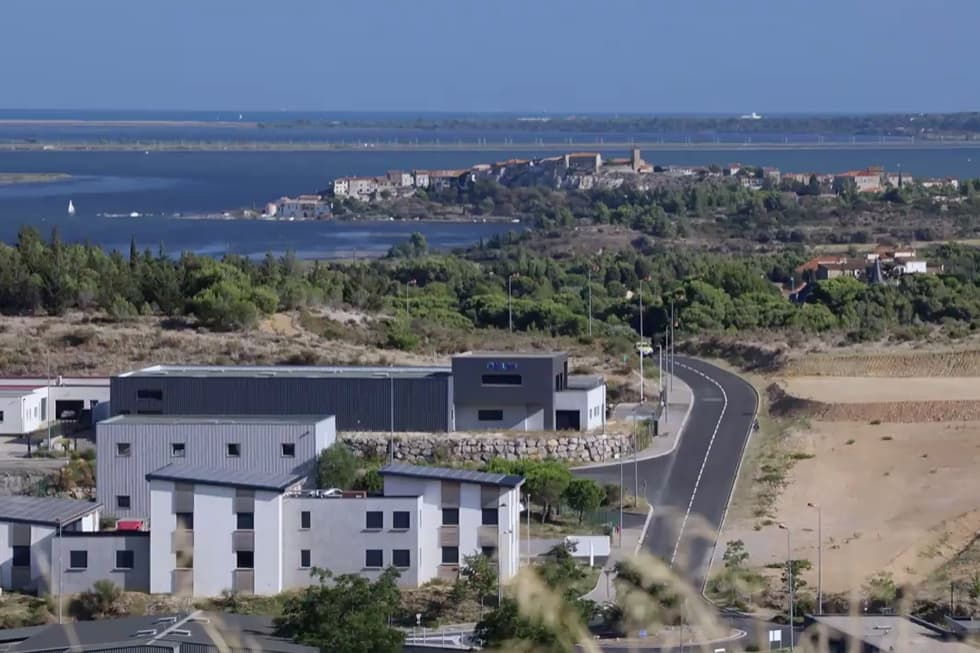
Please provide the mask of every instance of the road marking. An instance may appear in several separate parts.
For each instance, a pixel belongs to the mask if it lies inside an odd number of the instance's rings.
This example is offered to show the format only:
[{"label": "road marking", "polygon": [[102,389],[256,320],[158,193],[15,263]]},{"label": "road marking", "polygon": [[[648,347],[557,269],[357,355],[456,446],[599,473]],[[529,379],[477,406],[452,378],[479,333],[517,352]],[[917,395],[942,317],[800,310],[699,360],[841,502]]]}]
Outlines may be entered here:
[{"label": "road marking", "polygon": [[671,568],[673,567],[680,545],[686,525],[693,507],[693,503],[702,478],[705,467],[718,431],[726,413],[728,402],[727,394],[723,386],[715,380],[700,371],[682,363],[674,363],[684,368],[696,373],[719,388],[722,394],[723,404],[721,412],[711,437],[696,480],[687,509],[686,509],[670,561]]}]

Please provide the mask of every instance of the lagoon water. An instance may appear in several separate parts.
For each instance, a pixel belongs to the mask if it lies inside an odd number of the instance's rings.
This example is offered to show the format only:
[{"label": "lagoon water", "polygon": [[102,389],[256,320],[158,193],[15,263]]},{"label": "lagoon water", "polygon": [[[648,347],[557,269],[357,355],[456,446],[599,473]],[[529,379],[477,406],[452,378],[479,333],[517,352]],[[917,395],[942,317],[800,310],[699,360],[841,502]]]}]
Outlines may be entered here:
[{"label": "lagoon water", "polygon": [[[174,215],[205,214],[252,206],[261,207],[281,196],[313,192],[327,187],[330,179],[346,175],[376,175],[394,169],[461,168],[489,160],[547,155],[542,152],[428,151],[386,151],[130,152],[0,151],[0,172],[71,174],[71,179],[47,183],[0,185],[0,240],[11,242],[22,224],[34,225],[46,234],[56,224],[65,240],[91,242],[109,248],[127,249],[132,236],[142,248],[163,246],[168,252],[192,251],[217,255],[229,251],[251,256],[292,250],[302,257],[335,258],[380,253],[412,232],[421,231],[434,246],[450,249],[514,227],[505,223],[461,223],[271,222],[185,219]],[[776,166],[785,171],[830,172],[880,165],[918,176],[980,177],[980,149],[865,148],[818,150],[797,149],[680,149],[644,152],[651,163],[703,165],[736,161],[748,164]],[[78,211],[69,219],[66,208],[70,198]],[[142,217],[127,217],[134,211]]]}]

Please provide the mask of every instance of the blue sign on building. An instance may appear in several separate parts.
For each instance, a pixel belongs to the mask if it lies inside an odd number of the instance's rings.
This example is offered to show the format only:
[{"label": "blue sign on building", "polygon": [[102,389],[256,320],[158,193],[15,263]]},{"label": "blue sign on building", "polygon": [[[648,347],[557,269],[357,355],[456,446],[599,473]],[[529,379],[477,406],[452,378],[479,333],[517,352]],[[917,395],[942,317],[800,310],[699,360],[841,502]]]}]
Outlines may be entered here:
[{"label": "blue sign on building", "polygon": [[486,368],[489,370],[505,371],[510,370],[515,370],[518,368],[518,364],[515,362],[507,362],[491,361],[486,364]]}]

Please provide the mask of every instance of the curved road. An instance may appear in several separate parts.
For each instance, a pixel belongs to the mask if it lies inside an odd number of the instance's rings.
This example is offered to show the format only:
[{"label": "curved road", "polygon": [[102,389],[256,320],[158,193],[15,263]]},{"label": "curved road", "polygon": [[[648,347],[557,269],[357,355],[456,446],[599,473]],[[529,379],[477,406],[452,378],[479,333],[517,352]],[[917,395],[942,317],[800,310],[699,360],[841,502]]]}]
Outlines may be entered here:
[{"label": "curved road", "polygon": [[[758,397],[754,388],[738,376],[699,359],[677,356],[674,373],[692,388],[693,405],[678,446],[671,454],[639,462],[637,466],[641,484],[645,484],[647,500],[655,510],[643,546],[645,550],[669,563],[677,574],[685,578],[700,592],[705,584],[718,533],[721,529],[745,448],[751,434],[758,407]],[[781,628],[784,641],[788,641],[788,630],[735,613],[723,613],[734,627],[748,632],[754,641],[767,639],[766,628]],[[620,463],[607,466],[576,471],[576,475],[607,483],[619,483]],[[634,465],[632,461],[623,461],[625,479],[633,479]]]}]

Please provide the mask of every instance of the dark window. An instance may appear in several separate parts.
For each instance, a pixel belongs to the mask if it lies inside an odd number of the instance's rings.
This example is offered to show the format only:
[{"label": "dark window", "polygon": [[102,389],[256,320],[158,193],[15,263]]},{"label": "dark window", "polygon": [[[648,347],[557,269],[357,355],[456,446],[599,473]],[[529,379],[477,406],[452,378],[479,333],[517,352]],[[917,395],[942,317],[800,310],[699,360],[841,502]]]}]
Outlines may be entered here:
[{"label": "dark window", "polygon": [[305,529],[311,528],[311,515],[310,511],[301,511],[301,524],[300,528]]},{"label": "dark window", "polygon": [[445,546],[441,548],[442,550],[442,564],[458,564],[459,560],[459,547]]},{"label": "dark window", "polygon": [[240,457],[241,453],[241,448],[239,443],[227,443],[227,457]]},{"label": "dark window", "polygon": [[481,549],[481,554],[488,558],[494,558],[496,554],[497,548],[492,546],[482,546]]},{"label": "dark window", "polygon": [[281,453],[282,457],[295,457],[295,443],[281,443]]},{"label": "dark window", "polygon": [[69,557],[69,569],[87,569],[87,550],[71,550]]},{"label": "dark window", "polygon": [[116,569],[134,569],[134,552],[131,550],[116,550],[116,563],[115,565]]},{"label": "dark window", "polygon": [[392,528],[401,530],[410,529],[410,512],[406,511],[395,511],[393,514],[393,519]]},{"label": "dark window", "polygon": [[193,569],[193,555],[192,551],[178,550],[176,553],[176,568],[185,569]]},{"label": "dark window", "polygon": [[383,550],[374,550],[370,549],[365,551],[365,567],[370,568],[379,568],[383,566]]},{"label": "dark window", "polygon": [[482,525],[498,525],[498,521],[499,513],[497,508],[483,508],[482,511]]},{"label": "dark window", "polygon": [[12,546],[12,565],[18,567],[29,567],[31,562],[30,546]]},{"label": "dark window", "polygon": [[185,457],[186,451],[185,443],[181,442],[179,443],[171,443],[171,453],[173,457]]},{"label": "dark window", "polygon": [[137,410],[137,414],[142,415],[162,415],[164,411],[157,409],[152,410],[148,409],[141,409]]},{"label": "dark window", "polygon": [[478,410],[478,421],[503,421],[503,410],[499,409],[484,409],[482,410]]},{"label": "dark window", "polygon": [[137,392],[137,399],[145,399],[162,400],[163,396],[162,390],[158,389],[138,389]]},{"label": "dark window", "polygon": [[311,551],[307,549],[300,550],[300,568],[307,568],[311,567]]},{"label": "dark window", "polygon": [[407,568],[411,566],[410,557],[410,550],[392,550],[392,565],[397,568]]},{"label": "dark window", "polygon": [[254,530],[254,512],[236,512],[237,523],[236,530]]},{"label": "dark window", "polygon": [[482,377],[482,385],[511,386],[518,386],[522,385],[522,376],[519,374],[484,374]]},{"label": "dark window", "polygon": [[129,495],[116,495],[116,504],[118,509],[129,509],[131,506],[131,500]]},{"label": "dark window", "polygon": [[236,569],[254,569],[254,551],[240,551],[242,550],[236,552]]},{"label": "dark window", "polygon": [[120,442],[116,444],[116,455],[122,457],[126,457],[130,456],[131,451],[131,447],[130,443],[126,442]]},{"label": "dark window", "polygon": [[3,422],[4,418],[4,412],[2,411],[0,411],[0,422]]},{"label": "dark window", "polygon": [[193,512],[185,512],[183,513],[176,513],[176,528],[179,530],[188,530],[192,531],[194,528]]},{"label": "dark window", "polygon": [[459,525],[459,512],[458,508],[442,508],[442,525]]},{"label": "dark window", "polygon": [[366,514],[366,529],[370,529],[374,530],[383,528],[383,511],[368,511]]}]

